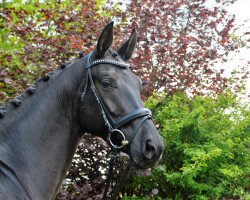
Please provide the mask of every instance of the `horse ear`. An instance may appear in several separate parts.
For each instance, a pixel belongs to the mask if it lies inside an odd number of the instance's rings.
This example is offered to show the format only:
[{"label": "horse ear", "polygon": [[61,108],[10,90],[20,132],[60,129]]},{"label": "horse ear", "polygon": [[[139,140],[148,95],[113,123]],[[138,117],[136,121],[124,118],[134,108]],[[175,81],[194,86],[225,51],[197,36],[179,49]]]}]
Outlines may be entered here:
[{"label": "horse ear", "polygon": [[114,22],[110,22],[103,30],[98,40],[97,47],[97,55],[99,58],[103,57],[106,51],[108,50],[112,43],[113,39],[113,26]]},{"label": "horse ear", "polygon": [[124,61],[125,61],[131,58],[131,57],[136,46],[137,40],[136,32],[135,29],[133,29],[131,34],[129,38],[121,47],[118,51],[118,53]]}]

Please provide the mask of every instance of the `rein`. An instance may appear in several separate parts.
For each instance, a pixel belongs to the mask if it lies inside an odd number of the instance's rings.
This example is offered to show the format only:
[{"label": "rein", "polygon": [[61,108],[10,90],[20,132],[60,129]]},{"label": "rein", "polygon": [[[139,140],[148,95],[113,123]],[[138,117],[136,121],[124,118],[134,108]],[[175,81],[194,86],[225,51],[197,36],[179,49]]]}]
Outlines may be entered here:
[{"label": "rein", "polygon": [[[86,76],[86,81],[84,89],[81,95],[82,109],[84,106],[85,96],[88,88],[88,84],[90,84],[90,87],[100,108],[103,119],[108,132],[107,140],[111,148],[112,152],[109,163],[109,167],[107,179],[104,193],[102,199],[104,200],[108,198],[112,199],[116,199],[124,181],[132,166],[133,162],[131,158],[128,163],[125,171],[117,183],[115,188],[108,194],[109,187],[112,180],[112,176],[113,166],[116,160],[117,155],[121,149],[128,145],[132,146],[133,141],[139,130],[143,124],[147,119],[151,119],[151,110],[144,108],[140,108],[133,111],[119,118],[118,120],[114,121],[108,111],[106,107],[104,102],[102,101],[94,83],[91,70],[95,66],[101,64],[107,64],[117,66],[124,69],[128,68],[129,66],[128,64],[105,59],[99,59],[92,62],[91,59],[92,54],[88,54],[87,61],[85,69],[87,71]],[[130,141],[126,139],[125,134],[119,129],[122,127],[133,121],[139,118],[141,118],[135,129],[132,134]],[[121,144],[115,144],[112,140],[112,135],[119,134],[122,138]]]}]

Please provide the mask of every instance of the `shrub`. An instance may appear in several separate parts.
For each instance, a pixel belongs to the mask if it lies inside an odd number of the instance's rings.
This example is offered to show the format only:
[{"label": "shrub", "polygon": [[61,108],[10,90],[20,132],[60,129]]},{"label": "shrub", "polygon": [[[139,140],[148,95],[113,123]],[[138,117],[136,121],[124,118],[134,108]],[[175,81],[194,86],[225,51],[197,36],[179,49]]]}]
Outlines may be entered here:
[{"label": "shrub", "polygon": [[126,191],[127,195],[134,195],[134,197],[126,197],[123,199],[138,199],[139,196],[154,199],[217,199],[224,198],[245,199],[250,197],[246,190],[250,185],[249,179],[250,171],[249,161],[250,133],[250,112],[249,107],[238,102],[233,94],[227,92],[214,98],[201,96],[191,99],[184,94],[176,94],[169,98],[166,94],[155,94],[146,102],[146,106],[153,111],[155,121],[158,125],[165,144],[164,154],[158,167],[152,170],[150,176],[138,176],[131,178],[126,186]]}]

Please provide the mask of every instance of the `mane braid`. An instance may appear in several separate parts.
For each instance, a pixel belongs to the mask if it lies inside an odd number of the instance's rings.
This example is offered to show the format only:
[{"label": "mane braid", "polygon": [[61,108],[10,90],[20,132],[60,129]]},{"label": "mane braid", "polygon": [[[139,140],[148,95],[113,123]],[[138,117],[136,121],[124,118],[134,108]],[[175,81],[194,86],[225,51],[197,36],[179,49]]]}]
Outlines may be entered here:
[{"label": "mane braid", "polygon": [[38,83],[45,82],[49,81],[49,80],[52,76],[53,75],[57,75],[56,71],[60,73],[66,70],[70,65],[74,63],[78,60],[83,57],[83,53],[81,52],[80,52],[78,57],[71,62],[66,63],[62,63],[59,68],[55,69],[55,70],[50,72],[46,74],[42,77],[40,77],[34,82],[36,83],[31,84],[29,88],[26,89],[19,95],[10,100],[9,100],[5,103],[0,103],[0,121],[8,115],[8,111],[11,110],[13,110],[20,106],[21,106],[22,102],[26,100],[29,97],[35,95],[37,86],[38,86]]}]

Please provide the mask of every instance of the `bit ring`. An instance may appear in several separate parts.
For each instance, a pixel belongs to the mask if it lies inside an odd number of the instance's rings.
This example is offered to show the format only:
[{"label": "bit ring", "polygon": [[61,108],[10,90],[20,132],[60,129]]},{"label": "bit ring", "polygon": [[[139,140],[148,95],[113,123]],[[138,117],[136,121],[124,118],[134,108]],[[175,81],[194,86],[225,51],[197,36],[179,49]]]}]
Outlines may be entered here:
[{"label": "bit ring", "polygon": [[[114,129],[110,131],[108,135],[108,140],[112,147],[116,147],[115,146],[119,149],[120,149],[129,144],[129,142],[130,141],[126,140],[126,138],[123,132],[118,129]],[[115,133],[119,133],[122,137],[123,138],[120,146],[114,144],[111,139],[111,135]]]}]

